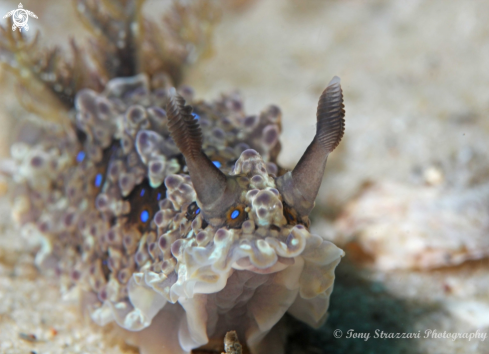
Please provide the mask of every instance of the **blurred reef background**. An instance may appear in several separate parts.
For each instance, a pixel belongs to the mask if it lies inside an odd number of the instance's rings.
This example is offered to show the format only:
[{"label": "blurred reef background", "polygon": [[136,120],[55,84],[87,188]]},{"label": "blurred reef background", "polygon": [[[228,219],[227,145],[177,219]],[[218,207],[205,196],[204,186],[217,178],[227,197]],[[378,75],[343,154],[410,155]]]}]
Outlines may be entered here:
[{"label": "blurred reef background", "polygon": [[[223,93],[238,89],[245,101],[245,111],[254,115],[270,103],[278,105],[283,113],[282,150],[278,162],[291,169],[314,136],[316,99],[334,74],[340,76],[345,97],[346,131],[344,140],[330,158],[312,218],[312,229],[345,249],[347,255],[338,268],[328,322],[317,332],[289,318],[289,353],[437,353],[489,353],[489,340],[443,339],[335,339],[333,330],[375,333],[376,328],[387,332],[416,332],[431,329],[440,332],[489,332],[489,21],[489,2],[483,0],[451,2],[436,0],[325,1],[321,0],[225,0],[217,2],[221,21],[215,26],[211,44],[199,60],[184,68],[183,83],[193,87],[198,98],[213,100]],[[117,343],[107,332],[80,318],[73,302],[61,298],[56,284],[40,275],[33,264],[33,253],[25,250],[25,245],[11,221],[6,181],[0,179],[0,353],[135,353],[134,349]],[[40,18],[29,20],[31,39],[39,29],[42,46],[60,45],[68,51],[71,36],[81,43],[87,36],[71,1],[49,0],[43,1],[27,0],[22,4]],[[9,156],[9,147],[24,121],[33,115],[19,105],[11,76],[0,68],[0,158]],[[142,12],[156,22],[170,6],[169,1],[147,0]],[[17,7],[17,2],[1,0],[0,13],[5,13]]]}]

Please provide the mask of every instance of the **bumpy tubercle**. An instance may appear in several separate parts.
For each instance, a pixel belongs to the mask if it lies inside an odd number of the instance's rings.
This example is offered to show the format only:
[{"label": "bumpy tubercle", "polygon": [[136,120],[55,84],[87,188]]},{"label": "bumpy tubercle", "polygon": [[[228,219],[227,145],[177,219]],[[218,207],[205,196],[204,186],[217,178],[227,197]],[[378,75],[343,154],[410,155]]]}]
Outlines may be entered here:
[{"label": "bumpy tubercle", "polygon": [[[204,133],[204,151],[212,152],[211,159],[216,162],[223,156],[236,156],[234,165],[223,165],[222,170],[237,181],[241,189],[240,202],[245,205],[248,217],[237,229],[207,224],[200,213],[190,220],[186,213],[196,194],[166,127],[166,112],[162,109],[168,96],[157,95],[150,90],[147,77],[140,75],[132,78],[111,80],[102,95],[85,89],[77,95],[75,123],[86,136],[83,146],[56,132],[44,131],[46,138],[38,145],[19,143],[13,147],[13,156],[20,167],[16,176],[20,185],[16,216],[24,224],[22,233],[40,247],[36,260],[39,265],[60,275],[66,291],[76,284],[81,288],[92,319],[101,326],[113,321],[131,333],[126,339],[140,346],[143,353],[160,353],[163,345],[174,353],[186,353],[205,344],[212,338],[222,338],[227,331],[235,329],[253,353],[263,353],[274,337],[273,330],[286,311],[315,328],[324,321],[334,280],[334,270],[344,253],[335,245],[310,232],[303,224],[289,225],[283,214],[283,201],[275,182],[274,147],[277,143],[273,131],[280,132],[280,113],[270,108],[253,124],[269,127],[258,141],[266,140],[266,146],[253,146],[257,133],[241,112],[232,112],[233,121],[219,120],[227,99],[212,106],[195,103]],[[208,143],[207,136],[215,136],[216,128],[224,131],[224,146],[217,150]],[[247,126],[241,134],[252,146],[242,143],[233,132]],[[150,207],[145,201],[149,194],[153,198]],[[277,354],[284,344],[277,342]],[[56,146],[62,142],[64,150]]]}]

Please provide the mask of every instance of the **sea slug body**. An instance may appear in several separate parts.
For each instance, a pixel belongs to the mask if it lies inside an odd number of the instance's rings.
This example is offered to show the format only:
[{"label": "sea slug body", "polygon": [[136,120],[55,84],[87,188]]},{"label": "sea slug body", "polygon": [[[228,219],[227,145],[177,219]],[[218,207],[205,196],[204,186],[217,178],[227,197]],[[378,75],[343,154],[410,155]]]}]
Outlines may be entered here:
[{"label": "sea slug body", "polygon": [[316,136],[293,171],[286,172],[276,164],[280,150],[281,110],[275,106],[268,107],[258,115],[246,116],[240,97],[226,94],[214,102],[197,101],[189,87],[172,88],[167,81],[157,83],[146,73],[133,76],[117,77],[107,82],[101,92],[86,88],[77,91],[71,113],[71,130],[55,124],[38,125],[35,141],[19,141],[12,146],[13,177],[15,184],[14,218],[20,223],[23,236],[40,246],[35,260],[39,267],[59,277],[64,291],[80,289],[84,307],[93,321],[102,326],[112,322],[128,331],[124,339],[140,347],[141,353],[187,354],[217,338],[222,341],[227,331],[234,330],[252,353],[283,353],[283,345],[277,324],[286,312],[314,327],[321,325],[325,319],[334,282],[334,270],[344,253],[332,243],[309,232],[309,216],[322,179],[328,156],[340,142],[344,129],[343,99],[339,78],[335,77],[320,96],[318,107]]}]

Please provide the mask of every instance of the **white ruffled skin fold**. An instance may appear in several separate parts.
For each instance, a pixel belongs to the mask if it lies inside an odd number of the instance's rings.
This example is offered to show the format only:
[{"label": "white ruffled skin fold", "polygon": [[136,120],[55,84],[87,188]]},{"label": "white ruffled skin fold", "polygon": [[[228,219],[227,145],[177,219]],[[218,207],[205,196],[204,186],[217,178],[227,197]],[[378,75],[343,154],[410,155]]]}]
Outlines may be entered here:
[{"label": "white ruffled skin fold", "polygon": [[[130,303],[112,304],[107,300],[102,307],[92,313],[92,317],[100,326],[114,320],[125,329],[135,331],[129,337],[133,343],[141,347],[141,353],[187,353],[209,342],[209,338],[223,338],[227,330],[236,330],[240,338],[244,339],[253,354],[266,353],[273,339],[277,340],[281,337],[270,332],[287,311],[296,318],[314,327],[320,326],[325,319],[334,280],[334,270],[344,253],[333,244],[309,233],[303,226],[299,225],[292,229],[298,231],[305,248],[299,256],[288,258],[282,257],[272,266],[256,272],[244,269],[237,265],[248,259],[247,252],[240,250],[240,245],[247,244],[232,237],[232,230],[225,241],[211,242],[205,247],[193,245],[190,241],[181,252],[187,263],[179,267],[178,279],[170,288],[166,296],[154,289],[155,283],[147,283],[148,277],[141,273],[134,274],[128,285]],[[274,343],[274,353],[280,353],[284,343]],[[198,259],[200,253],[211,253],[210,257]],[[279,271],[268,272],[280,263]],[[248,261],[250,268],[260,266]],[[285,244],[271,243],[277,248]],[[226,258],[226,262],[219,262],[220,257]],[[221,254],[223,249],[228,250],[225,255]],[[171,298],[177,299],[173,304]],[[217,254],[216,259],[211,254]]]}]

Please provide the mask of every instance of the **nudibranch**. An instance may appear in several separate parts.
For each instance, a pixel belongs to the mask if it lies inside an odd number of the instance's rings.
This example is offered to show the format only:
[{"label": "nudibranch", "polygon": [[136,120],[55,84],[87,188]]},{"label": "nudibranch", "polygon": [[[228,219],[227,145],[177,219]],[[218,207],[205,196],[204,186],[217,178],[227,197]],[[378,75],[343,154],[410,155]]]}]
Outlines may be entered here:
[{"label": "nudibranch", "polygon": [[319,326],[325,319],[334,280],[334,271],[344,253],[331,242],[309,232],[309,215],[322,180],[328,155],[339,143],[344,133],[344,107],[339,78],[335,77],[320,96],[317,112],[317,133],[295,168],[286,173],[276,165],[282,114],[277,106],[270,106],[257,116],[245,116],[240,98],[230,95],[212,103],[194,100],[192,89],[185,87],[177,91],[171,87],[151,89],[147,75],[141,75],[110,80],[102,94],[85,88],[76,95],[73,119],[78,133],[76,137],[51,128],[38,130],[34,144],[18,142],[11,149],[17,165],[14,213],[21,223],[24,236],[39,240],[40,248],[36,260],[41,268],[53,269],[67,289],[75,287],[81,290],[84,307],[93,321],[102,326],[114,321],[128,332],[125,340],[140,347],[142,353],[189,353],[192,349],[204,346],[212,339],[222,339],[227,331],[235,330],[253,353],[281,353],[283,345],[277,324],[286,312],[314,327]]},{"label": "nudibranch", "polygon": [[[95,35],[88,60],[73,41],[74,60],[70,63],[60,57],[57,51],[39,52],[35,41],[29,45],[24,37],[0,27],[0,58],[17,76],[31,102],[54,94],[64,108],[37,109],[36,113],[46,119],[23,128],[11,149],[12,159],[0,167],[13,178],[13,214],[29,244],[37,244],[36,264],[44,271],[59,278],[63,291],[81,294],[82,308],[100,327],[111,323],[126,330],[124,340],[140,347],[141,353],[183,354],[223,339],[226,332],[233,330],[252,353],[282,353],[283,349],[280,321],[286,312],[312,326],[319,326],[325,319],[334,280],[334,271],[344,253],[332,243],[309,232],[309,216],[321,183],[328,156],[340,142],[344,132],[344,109],[339,77],[334,77],[320,97],[317,112],[317,133],[294,170],[287,172],[276,164],[280,150],[281,112],[277,106],[270,106],[257,115],[246,115],[238,94],[224,95],[215,102],[197,101],[191,88],[179,85],[183,66],[206,36],[198,31],[215,17],[205,0],[189,7],[178,3],[166,20],[166,30],[159,34],[154,24],[140,14],[143,0],[93,2],[77,0],[77,9]],[[35,51],[25,56],[25,47]]]}]

